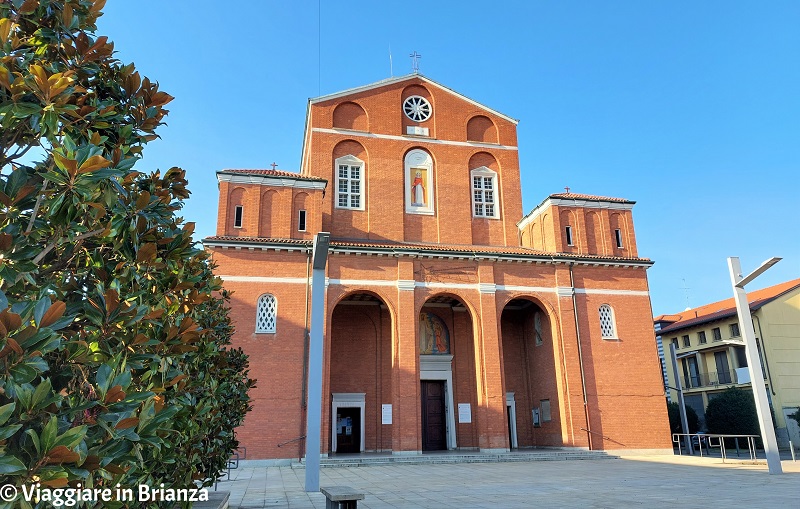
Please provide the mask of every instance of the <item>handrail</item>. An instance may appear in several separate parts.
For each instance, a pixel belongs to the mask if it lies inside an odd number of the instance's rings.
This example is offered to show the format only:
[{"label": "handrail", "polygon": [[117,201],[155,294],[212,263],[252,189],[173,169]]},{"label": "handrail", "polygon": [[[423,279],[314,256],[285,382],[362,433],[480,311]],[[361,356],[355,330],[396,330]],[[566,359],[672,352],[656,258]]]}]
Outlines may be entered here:
[{"label": "handrail", "polygon": [[[732,438],[736,440],[737,457],[739,452],[738,441],[739,438],[746,438],[747,440],[750,458],[753,462],[757,459],[756,454],[755,439],[760,437],[760,435],[746,435],[695,433],[672,433],[672,442],[678,444],[679,455],[682,455],[681,442],[681,437],[697,437],[697,442],[699,451],[701,458],[703,455],[703,445],[705,441],[706,449],[719,448],[723,464],[727,456],[725,442],[725,438]],[[718,440],[716,444],[711,441],[715,439]]]},{"label": "handrail", "polygon": [[625,445],[613,439],[600,433],[586,429],[586,428],[581,427],[580,430],[585,431],[592,434],[597,435],[599,436],[605,440],[613,442],[620,445]]},{"label": "handrail", "polygon": [[277,445],[277,447],[281,447],[284,445],[298,441],[303,440],[306,438],[306,435],[304,435],[281,443]]}]

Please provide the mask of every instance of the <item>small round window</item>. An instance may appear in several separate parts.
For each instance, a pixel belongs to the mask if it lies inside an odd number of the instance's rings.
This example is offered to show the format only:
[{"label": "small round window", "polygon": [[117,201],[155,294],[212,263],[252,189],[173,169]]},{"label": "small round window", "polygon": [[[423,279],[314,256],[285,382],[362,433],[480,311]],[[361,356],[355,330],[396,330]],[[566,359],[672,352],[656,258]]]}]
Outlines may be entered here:
[{"label": "small round window", "polygon": [[420,96],[410,96],[403,102],[403,110],[406,116],[410,119],[417,122],[424,122],[430,118],[432,111],[430,103],[424,98]]}]

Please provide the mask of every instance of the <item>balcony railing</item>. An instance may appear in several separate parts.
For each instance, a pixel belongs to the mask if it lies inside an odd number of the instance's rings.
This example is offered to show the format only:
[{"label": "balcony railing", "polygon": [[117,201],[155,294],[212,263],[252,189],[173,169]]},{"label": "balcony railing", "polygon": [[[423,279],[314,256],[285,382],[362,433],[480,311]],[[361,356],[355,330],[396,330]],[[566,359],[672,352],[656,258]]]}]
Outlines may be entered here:
[{"label": "balcony railing", "polygon": [[707,387],[730,384],[746,383],[750,381],[749,379],[741,382],[738,379],[736,370],[730,370],[726,371],[703,373],[693,376],[684,376],[684,380],[685,388],[689,389],[703,387]]}]

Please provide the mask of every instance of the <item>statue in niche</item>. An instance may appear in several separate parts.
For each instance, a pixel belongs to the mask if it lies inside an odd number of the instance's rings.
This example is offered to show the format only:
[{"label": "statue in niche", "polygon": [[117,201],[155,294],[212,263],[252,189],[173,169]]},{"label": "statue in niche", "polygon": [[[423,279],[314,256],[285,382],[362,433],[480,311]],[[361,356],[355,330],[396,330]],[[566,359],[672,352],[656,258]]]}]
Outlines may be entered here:
[{"label": "statue in niche", "polygon": [[414,170],[412,169],[415,173],[411,188],[411,195],[412,199],[411,202],[412,206],[420,206],[422,207],[426,206],[424,181],[423,178],[423,170],[418,169]]},{"label": "statue in niche", "polygon": [[420,342],[420,354],[425,355],[450,354],[450,343],[449,332],[446,325],[441,318],[434,314],[430,313],[420,313],[420,321],[419,332]]}]

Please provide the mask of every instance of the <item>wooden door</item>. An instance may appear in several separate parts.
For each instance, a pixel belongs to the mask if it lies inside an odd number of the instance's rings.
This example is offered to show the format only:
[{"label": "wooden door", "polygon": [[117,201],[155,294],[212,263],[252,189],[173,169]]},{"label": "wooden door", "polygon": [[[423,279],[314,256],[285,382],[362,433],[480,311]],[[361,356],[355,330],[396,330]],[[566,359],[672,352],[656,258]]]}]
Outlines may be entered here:
[{"label": "wooden door", "polygon": [[446,429],[445,381],[422,381],[421,397],[422,411],[422,445],[423,451],[447,450]]}]

